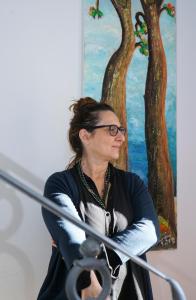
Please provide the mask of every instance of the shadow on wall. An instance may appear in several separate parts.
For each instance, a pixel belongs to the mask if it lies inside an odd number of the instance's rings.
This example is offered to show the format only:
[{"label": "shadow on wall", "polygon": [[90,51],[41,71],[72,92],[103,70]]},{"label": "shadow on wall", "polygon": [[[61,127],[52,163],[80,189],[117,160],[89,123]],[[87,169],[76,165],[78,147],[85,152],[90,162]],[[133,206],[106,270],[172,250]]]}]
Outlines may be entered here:
[{"label": "shadow on wall", "polygon": [[[4,255],[13,257],[21,268],[24,276],[24,295],[25,299],[33,299],[33,294],[32,294],[35,289],[35,277],[32,264],[28,257],[23,250],[12,243],[9,239],[13,238],[16,233],[21,226],[22,222],[24,218],[24,213],[21,201],[15,189],[9,185],[2,181],[0,181],[0,206],[7,204],[11,207],[11,220],[7,225],[7,215],[0,218],[0,253],[3,258]],[[18,178],[23,181],[31,182],[34,187],[40,190],[43,188],[43,182],[38,178],[27,170],[22,167],[4,155],[0,153],[0,168],[10,174]],[[17,276],[17,274],[14,275]]]}]

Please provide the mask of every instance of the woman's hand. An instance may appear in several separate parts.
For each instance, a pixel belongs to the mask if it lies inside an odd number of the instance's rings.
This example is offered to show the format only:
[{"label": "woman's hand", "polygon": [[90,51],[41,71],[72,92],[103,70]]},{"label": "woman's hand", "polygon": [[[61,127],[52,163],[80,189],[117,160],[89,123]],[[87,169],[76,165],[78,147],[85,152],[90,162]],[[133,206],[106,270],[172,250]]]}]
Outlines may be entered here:
[{"label": "woman's hand", "polygon": [[[95,298],[97,298],[101,292],[102,290],[102,288],[94,272],[95,271],[91,271],[90,275],[91,279],[91,285],[81,291],[81,294],[82,300],[84,300],[90,297]],[[109,296],[108,298],[107,296],[106,300],[110,300]]]}]

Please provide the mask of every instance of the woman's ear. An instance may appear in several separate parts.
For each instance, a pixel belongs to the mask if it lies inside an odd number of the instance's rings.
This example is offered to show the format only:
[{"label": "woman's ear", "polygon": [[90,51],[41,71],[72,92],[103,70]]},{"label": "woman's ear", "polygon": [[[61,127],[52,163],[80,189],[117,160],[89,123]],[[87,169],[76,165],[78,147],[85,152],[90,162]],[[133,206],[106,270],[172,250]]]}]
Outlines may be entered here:
[{"label": "woman's ear", "polygon": [[86,129],[81,129],[79,132],[79,137],[81,141],[84,145],[88,144],[90,135],[90,131],[89,133]]}]

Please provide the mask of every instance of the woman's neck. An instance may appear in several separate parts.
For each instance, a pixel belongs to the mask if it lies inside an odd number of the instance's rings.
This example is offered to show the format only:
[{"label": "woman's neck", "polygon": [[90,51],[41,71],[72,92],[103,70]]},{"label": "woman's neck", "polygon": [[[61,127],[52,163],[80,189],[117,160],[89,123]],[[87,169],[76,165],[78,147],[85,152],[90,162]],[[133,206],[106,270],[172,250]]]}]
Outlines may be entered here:
[{"label": "woman's neck", "polygon": [[97,180],[105,177],[105,174],[108,167],[108,162],[106,161],[99,161],[92,159],[88,157],[82,157],[81,162],[81,167],[83,172],[92,179],[95,180]]}]

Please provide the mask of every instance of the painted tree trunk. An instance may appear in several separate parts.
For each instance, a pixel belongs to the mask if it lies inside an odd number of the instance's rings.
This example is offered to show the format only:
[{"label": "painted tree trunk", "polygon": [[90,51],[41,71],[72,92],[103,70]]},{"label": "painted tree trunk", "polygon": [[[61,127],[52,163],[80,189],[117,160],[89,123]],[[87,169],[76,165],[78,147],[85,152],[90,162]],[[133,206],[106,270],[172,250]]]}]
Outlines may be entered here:
[{"label": "painted tree trunk", "polygon": [[[109,104],[113,107],[119,118],[121,122],[122,126],[126,126],[126,77],[128,68],[135,48],[135,40],[134,33],[131,16],[131,1],[117,1],[112,0],[111,2],[115,8],[120,19],[122,30],[122,40],[120,46],[110,59],[105,72],[104,77],[102,91],[102,97],[101,101],[105,102]],[[120,156],[117,162],[118,167],[122,169],[127,169],[128,161],[128,142],[126,141],[123,146],[121,150]]]},{"label": "painted tree trunk", "polygon": [[168,143],[165,113],[165,103],[167,80],[167,71],[166,58],[161,37],[159,21],[160,15],[160,8],[157,1],[153,0],[141,0],[145,15],[148,31],[149,60],[144,100],[145,100],[145,130],[147,151],[148,163],[148,184],[149,190],[153,198],[158,214],[165,218],[168,222],[173,233],[176,237],[176,227],[174,197],[173,177],[168,148]]}]

